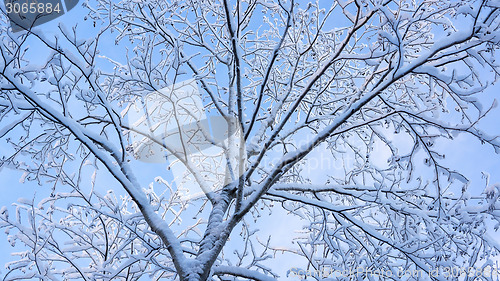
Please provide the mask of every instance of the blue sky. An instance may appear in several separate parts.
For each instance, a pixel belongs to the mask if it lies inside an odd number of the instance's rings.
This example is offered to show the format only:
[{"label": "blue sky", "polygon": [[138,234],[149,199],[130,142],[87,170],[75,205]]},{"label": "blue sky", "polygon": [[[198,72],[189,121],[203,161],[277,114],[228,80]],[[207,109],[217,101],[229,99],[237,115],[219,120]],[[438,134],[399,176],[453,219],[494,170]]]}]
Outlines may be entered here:
[{"label": "blue sky", "polygon": [[[463,172],[471,182],[470,190],[474,195],[478,195],[485,189],[485,180],[480,172],[487,172],[491,175],[490,183],[500,182],[500,155],[495,154],[492,148],[487,145],[481,145],[477,140],[470,136],[463,134],[452,142],[438,143],[446,154],[445,162],[453,169]],[[4,169],[1,173],[1,180],[0,190],[2,194],[0,198],[0,206],[8,206],[10,213],[14,213],[15,208],[11,205],[20,197],[31,199],[36,195],[37,200],[50,195],[50,189],[45,186],[39,186],[33,182],[20,183],[21,172]],[[262,225],[272,225],[272,228],[262,229],[262,236],[271,235],[271,239],[278,243],[288,244],[287,240],[283,239],[289,231],[286,226],[294,225],[290,221],[297,223],[294,218],[287,217],[283,219],[286,215],[281,212],[269,217],[267,222]],[[55,21],[38,27],[48,34],[53,33],[58,23],[64,21],[65,25],[69,27],[80,21],[79,17],[83,9],[79,7]],[[500,108],[496,108],[480,123],[480,127],[491,135],[500,135]],[[279,252],[276,259],[269,262],[269,267],[275,268],[277,273],[284,276],[291,267],[295,266],[288,256],[281,257]],[[5,272],[2,265],[14,258],[8,254],[17,248],[12,248],[8,242],[4,233],[0,233],[0,271]],[[141,182],[146,185],[160,173],[164,172],[163,168],[151,169],[149,165],[138,165]],[[480,95],[484,100],[485,107],[492,102],[493,98],[499,98],[500,86],[497,84],[489,87],[485,92]],[[112,42],[104,42],[103,51],[113,48]],[[4,153],[8,148],[3,147],[7,144],[3,141],[0,145],[0,152]],[[320,169],[315,171],[316,174],[327,173],[328,169],[323,171]],[[103,182],[112,180],[103,176]]]},{"label": "blue sky", "polygon": [[[463,134],[451,142],[442,146],[446,156],[446,161],[451,168],[461,171],[470,179],[471,183],[469,191],[474,195],[479,195],[485,189],[485,180],[480,172],[487,172],[491,175],[490,183],[500,182],[500,155],[495,154],[492,148],[481,144],[472,137]],[[7,206],[10,213],[14,215],[15,209],[12,205],[20,197],[31,199],[36,195],[36,199],[42,199],[50,194],[50,189],[46,186],[40,186],[33,182],[27,181],[23,184],[19,182],[22,172],[4,169],[1,173],[1,183],[0,188],[2,196],[0,198],[0,206]],[[291,238],[291,232],[299,221],[294,217],[287,215],[283,212],[277,212],[257,225],[261,230],[258,236],[262,239],[267,239],[267,235],[271,235],[271,241],[277,245],[290,246],[287,236]],[[281,276],[285,276],[287,271],[296,266],[300,266],[300,261],[295,261],[292,255],[277,252],[275,260],[269,260],[267,265],[275,269]],[[0,271],[5,273],[4,264],[16,258],[9,255],[13,251],[24,249],[19,247],[13,248],[7,241],[7,235],[0,231]],[[498,123],[500,119],[500,108],[496,108],[480,123],[482,128],[491,135],[500,135],[500,127]],[[141,169],[140,176],[141,181],[145,186],[156,176],[165,172],[163,166],[157,165],[158,169],[151,169],[151,164],[142,164],[136,168]],[[500,85],[493,85],[481,94],[488,102],[499,95]],[[111,179],[107,179],[104,172],[101,176],[101,183],[108,182],[115,182]],[[314,175],[319,175],[323,172],[315,171]],[[234,244],[229,243],[228,248],[235,247]],[[3,150],[4,142],[0,146]],[[270,225],[274,227],[264,227]]]}]

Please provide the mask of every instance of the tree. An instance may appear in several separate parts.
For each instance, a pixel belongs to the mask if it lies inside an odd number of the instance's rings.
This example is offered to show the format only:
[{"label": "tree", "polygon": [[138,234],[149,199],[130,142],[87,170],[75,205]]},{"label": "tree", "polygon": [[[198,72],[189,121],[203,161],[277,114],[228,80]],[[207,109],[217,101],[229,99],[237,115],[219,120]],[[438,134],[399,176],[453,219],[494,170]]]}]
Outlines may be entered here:
[{"label": "tree", "polygon": [[[0,104],[1,120],[0,139],[11,147],[8,154],[2,155],[0,167],[24,171],[23,180],[35,181],[52,191],[44,200],[18,200],[14,217],[5,207],[1,211],[1,227],[7,230],[9,242],[23,244],[28,250],[18,253],[19,260],[8,265],[5,280],[31,279],[134,280],[146,275],[153,279],[206,280],[252,279],[269,281],[279,277],[265,264],[277,250],[297,254],[309,270],[344,272],[341,280],[402,280],[397,271],[419,271],[425,275],[406,279],[431,280],[453,279],[433,270],[441,267],[476,268],[490,271],[500,247],[487,233],[500,220],[499,185],[489,185],[481,196],[471,196],[469,179],[445,164],[441,144],[461,134],[471,135],[499,153],[500,140],[481,131],[477,125],[495,106],[482,102],[481,92],[497,79],[499,68],[495,60],[500,38],[500,7],[496,1],[417,1],[361,0],[304,2],[289,0],[120,1],[97,0],[83,3],[88,12],[81,24],[70,29],[61,24],[55,36],[45,34],[40,27],[13,34],[4,10],[1,17]],[[205,126],[190,108],[179,108],[192,122],[157,137],[130,124],[131,105],[138,105],[151,93],[156,93],[190,79],[201,89],[202,114],[225,121]],[[278,249],[256,238],[252,216],[258,224],[261,214],[280,209],[299,217],[306,225],[289,249]],[[226,132],[219,142],[207,138],[213,146],[221,148],[222,186],[206,180],[207,151],[192,155],[184,148],[169,148],[168,136],[205,136],[210,127],[226,126]],[[169,152],[176,159],[168,162],[184,165],[206,196],[186,199],[178,193],[184,183],[168,176],[164,164],[144,164],[148,154]],[[342,169],[331,169],[321,177],[309,170],[315,152],[332,166],[341,163]],[[163,116],[152,123],[166,127],[180,112]],[[243,244],[235,252],[224,251],[230,238]],[[158,174],[150,185],[142,184],[151,168]],[[376,270],[385,274],[381,277],[371,273]],[[164,106],[163,100],[152,108]]]}]

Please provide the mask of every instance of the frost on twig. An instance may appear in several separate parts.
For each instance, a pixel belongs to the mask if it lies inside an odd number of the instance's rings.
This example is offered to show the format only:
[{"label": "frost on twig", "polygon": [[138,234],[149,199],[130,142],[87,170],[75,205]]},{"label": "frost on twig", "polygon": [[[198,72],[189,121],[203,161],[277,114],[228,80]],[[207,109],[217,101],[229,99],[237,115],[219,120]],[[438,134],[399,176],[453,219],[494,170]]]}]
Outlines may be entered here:
[{"label": "frost on twig", "polygon": [[[429,274],[439,267],[492,269],[500,247],[492,235],[500,219],[498,185],[474,182],[460,166],[447,160],[449,149],[460,136],[468,136],[489,151],[500,153],[500,137],[480,126],[498,102],[488,101],[482,93],[498,80],[497,52],[499,45],[500,6],[493,0],[477,1],[298,1],[288,0],[120,1],[97,0],[84,2],[85,14],[80,25],[69,28],[63,24],[47,33],[40,27],[13,34],[4,11],[0,15],[0,168],[4,174],[11,169],[22,172],[21,182],[37,182],[44,191],[0,210],[0,225],[18,252],[2,273],[5,280],[25,279],[134,280],[139,278],[193,280],[270,280],[282,278],[298,271],[270,266],[271,260],[289,256],[303,269],[348,272],[363,267],[363,273],[338,277],[343,280],[374,280],[365,270],[419,270],[432,280],[447,279]],[[268,235],[275,221],[288,222],[291,230],[277,241]],[[185,196],[196,185],[201,196]],[[378,280],[399,280],[397,275],[386,277]]]}]

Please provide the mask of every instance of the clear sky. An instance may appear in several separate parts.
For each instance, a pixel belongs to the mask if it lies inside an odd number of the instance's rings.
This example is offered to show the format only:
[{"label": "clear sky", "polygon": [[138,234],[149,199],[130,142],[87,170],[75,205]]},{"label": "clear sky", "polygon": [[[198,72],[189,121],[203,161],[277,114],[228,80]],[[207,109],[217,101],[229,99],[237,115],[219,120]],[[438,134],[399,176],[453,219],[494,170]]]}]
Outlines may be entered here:
[{"label": "clear sky", "polygon": [[[481,145],[477,140],[470,136],[463,134],[451,142],[436,144],[441,147],[446,155],[445,163],[451,168],[462,172],[471,182],[470,192],[477,196],[485,189],[485,180],[480,172],[486,172],[491,175],[490,183],[500,182],[500,155],[495,154],[493,149],[487,145]],[[50,195],[50,186],[39,186],[34,182],[27,181],[23,184],[19,182],[22,172],[3,169],[0,174],[0,206],[7,206],[10,213],[15,214],[15,208],[12,204],[22,197],[30,199],[34,197],[38,200]],[[285,239],[290,232],[287,228],[299,222],[295,218],[291,218],[279,212],[262,221],[259,225],[262,231],[260,236],[272,235],[271,239],[278,244],[283,243],[284,248],[290,246],[289,241]],[[23,249],[18,247],[13,248],[7,241],[7,235],[0,231],[0,278],[5,273],[4,264],[14,259],[9,253]],[[496,108],[480,123],[480,127],[490,135],[500,135],[500,108]],[[50,30],[55,30],[57,23],[63,21],[68,27],[78,22],[83,9],[79,6],[56,21],[40,26],[49,33],[54,33]],[[274,268],[283,277],[289,269],[295,265],[289,256],[280,257],[279,252],[276,259],[270,261],[267,266]],[[147,185],[155,176],[164,173],[164,169],[150,169],[151,166],[144,165],[138,166],[141,183]],[[484,107],[488,106],[494,98],[500,99],[500,84],[490,86],[484,93],[478,96],[484,98]],[[3,138],[0,142],[0,157],[10,150]],[[114,45],[106,41],[103,46],[103,52],[108,51]],[[330,172],[331,167],[313,171],[317,174]],[[235,247],[230,242],[227,247]],[[113,181],[104,177],[104,181]],[[272,227],[263,228],[267,225]],[[233,235],[237,235],[236,231]]]}]

